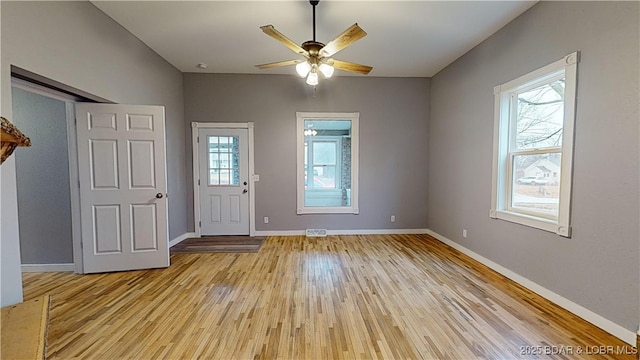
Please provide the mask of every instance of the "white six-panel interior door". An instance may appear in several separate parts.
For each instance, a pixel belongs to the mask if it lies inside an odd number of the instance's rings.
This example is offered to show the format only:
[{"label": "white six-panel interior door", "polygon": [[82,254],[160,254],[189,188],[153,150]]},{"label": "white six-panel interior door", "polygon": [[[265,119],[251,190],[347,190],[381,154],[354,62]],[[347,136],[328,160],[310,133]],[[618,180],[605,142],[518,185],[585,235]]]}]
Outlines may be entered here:
[{"label": "white six-panel interior door", "polygon": [[116,271],[165,267],[169,266],[167,215],[167,197],[164,106],[155,106],[76,103],[78,164],[80,184],[80,196],[83,269],[85,273]]}]

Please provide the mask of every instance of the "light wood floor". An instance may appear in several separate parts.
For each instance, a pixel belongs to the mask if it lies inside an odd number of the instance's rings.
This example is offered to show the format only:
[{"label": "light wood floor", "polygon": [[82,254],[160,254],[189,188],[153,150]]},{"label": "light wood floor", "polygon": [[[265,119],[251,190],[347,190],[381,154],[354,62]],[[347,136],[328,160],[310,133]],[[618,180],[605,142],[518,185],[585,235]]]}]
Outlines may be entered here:
[{"label": "light wood floor", "polygon": [[[626,347],[624,343],[426,235],[332,236],[326,238],[270,237],[256,254],[176,254],[171,257],[172,265],[167,269],[91,275],[76,275],[68,273],[24,273],[24,288],[26,300],[50,293],[52,306],[48,336],[48,358],[117,359],[121,358],[154,359],[158,358],[257,359],[383,358],[442,359],[585,358],[576,353],[578,347],[589,349],[598,346]],[[566,352],[572,347],[573,354],[526,356],[527,346],[539,346]],[[636,359],[633,355],[621,356],[613,353],[601,358]]]}]

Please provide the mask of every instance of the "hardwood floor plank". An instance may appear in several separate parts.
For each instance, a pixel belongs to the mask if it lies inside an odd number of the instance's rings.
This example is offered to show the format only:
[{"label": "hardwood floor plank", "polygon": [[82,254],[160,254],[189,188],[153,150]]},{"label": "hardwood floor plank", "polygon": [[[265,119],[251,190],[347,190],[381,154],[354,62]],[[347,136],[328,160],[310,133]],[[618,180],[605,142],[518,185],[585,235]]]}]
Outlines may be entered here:
[{"label": "hardwood floor plank", "polygon": [[[51,294],[51,310],[47,356],[51,359],[85,358],[156,359],[208,358],[215,359],[413,359],[534,358],[580,359],[576,347],[610,346],[633,350],[628,345],[427,235],[357,235],[320,238],[292,237],[268,237],[259,253],[172,254],[170,268],[107,274],[77,275],[66,273],[27,273],[23,274],[25,300]],[[521,347],[572,347],[572,354],[521,353]],[[635,359],[634,355],[607,353],[599,357],[606,359]]]}]

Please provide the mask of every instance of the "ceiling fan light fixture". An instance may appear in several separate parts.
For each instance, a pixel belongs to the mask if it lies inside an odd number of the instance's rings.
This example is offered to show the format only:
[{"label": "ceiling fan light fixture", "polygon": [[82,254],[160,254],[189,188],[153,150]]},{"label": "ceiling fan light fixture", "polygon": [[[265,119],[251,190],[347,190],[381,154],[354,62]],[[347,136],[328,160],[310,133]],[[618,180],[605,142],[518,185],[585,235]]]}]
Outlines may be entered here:
[{"label": "ceiling fan light fixture", "polygon": [[318,85],[318,76],[317,72],[313,72],[313,71],[309,73],[307,77],[306,82],[309,85],[314,86]]},{"label": "ceiling fan light fixture", "polygon": [[324,75],[325,78],[331,78],[334,72],[334,67],[326,63],[322,63],[319,67],[320,72]]},{"label": "ceiling fan light fixture", "polygon": [[296,71],[301,78],[303,78],[307,76],[311,69],[311,65],[306,61],[305,61],[298,63],[296,66]]}]

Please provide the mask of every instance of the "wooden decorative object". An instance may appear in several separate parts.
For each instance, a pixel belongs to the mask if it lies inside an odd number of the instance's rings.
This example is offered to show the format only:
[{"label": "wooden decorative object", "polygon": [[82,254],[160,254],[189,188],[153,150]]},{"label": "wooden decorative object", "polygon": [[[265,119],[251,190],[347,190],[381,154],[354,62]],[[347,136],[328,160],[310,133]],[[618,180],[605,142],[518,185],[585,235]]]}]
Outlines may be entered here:
[{"label": "wooden decorative object", "polygon": [[22,133],[17,127],[4,117],[0,117],[1,123],[1,135],[0,139],[1,147],[1,155],[0,164],[4,162],[13,152],[17,146],[31,146],[31,142],[29,138]]}]

